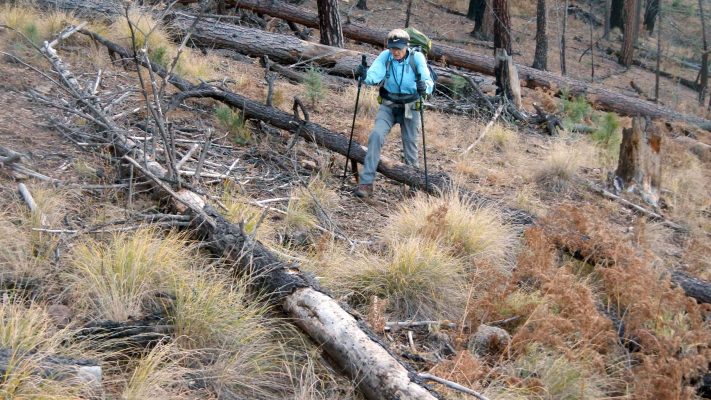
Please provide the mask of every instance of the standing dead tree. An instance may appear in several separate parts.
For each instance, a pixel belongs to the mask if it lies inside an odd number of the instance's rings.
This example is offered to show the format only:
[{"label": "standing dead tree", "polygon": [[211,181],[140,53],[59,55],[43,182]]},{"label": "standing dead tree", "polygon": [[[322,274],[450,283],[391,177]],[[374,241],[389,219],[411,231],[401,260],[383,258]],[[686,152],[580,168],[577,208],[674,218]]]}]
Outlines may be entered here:
[{"label": "standing dead tree", "polygon": [[645,202],[656,207],[659,199],[661,183],[661,157],[662,135],[650,119],[635,117],[631,128],[623,129],[623,136],[620,150],[619,161],[616,174],[622,184],[622,189],[639,194]]},{"label": "standing dead tree", "polygon": [[548,43],[546,31],[546,21],[547,17],[546,2],[545,0],[537,0],[537,18],[536,41],[535,53],[532,67],[541,70],[547,70],[547,61]]},{"label": "standing dead tree", "polygon": [[624,17],[625,24],[624,37],[618,62],[624,66],[629,67],[632,65],[634,54],[634,46],[638,28],[635,23],[638,8],[640,0],[625,0]]},{"label": "standing dead tree", "polygon": [[338,0],[317,0],[317,4],[319,20],[320,43],[326,45],[342,48],[344,47],[344,42],[343,35],[338,8]]},{"label": "standing dead tree", "polygon": [[699,101],[699,105],[703,106],[704,104],[706,95],[708,91],[708,80],[709,58],[709,52],[706,33],[705,19],[704,15],[703,0],[699,0],[698,3],[701,27],[702,27],[702,36],[703,52],[701,62],[699,93],[698,97]]}]

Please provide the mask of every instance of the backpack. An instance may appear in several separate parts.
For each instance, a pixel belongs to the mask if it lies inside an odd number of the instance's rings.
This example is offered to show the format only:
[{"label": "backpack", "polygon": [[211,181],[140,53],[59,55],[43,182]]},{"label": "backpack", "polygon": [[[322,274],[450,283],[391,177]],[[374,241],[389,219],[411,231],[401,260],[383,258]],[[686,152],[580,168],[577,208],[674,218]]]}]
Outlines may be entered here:
[{"label": "backpack", "polygon": [[[409,43],[411,52],[420,52],[425,56],[425,60],[427,60],[427,56],[432,46],[432,41],[425,34],[414,28],[408,27],[404,29],[410,37]],[[409,56],[409,63],[410,67],[415,73],[418,82],[421,78],[414,61],[414,56]],[[427,67],[430,73],[433,83],[436,84],[438,76],[429,63],[427,63]],[[392,57],[386,64],[386,73],[385,80],[389,79],[390,73],[390,67],[392,63]]]}]

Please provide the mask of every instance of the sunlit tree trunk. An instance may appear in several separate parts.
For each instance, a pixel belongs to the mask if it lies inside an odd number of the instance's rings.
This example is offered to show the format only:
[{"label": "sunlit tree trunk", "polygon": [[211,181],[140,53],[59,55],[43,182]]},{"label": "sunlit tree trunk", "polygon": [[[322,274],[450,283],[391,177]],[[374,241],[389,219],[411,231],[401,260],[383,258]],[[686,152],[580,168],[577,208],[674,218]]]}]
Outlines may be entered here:
[{"label": "sunlit tree trunk", "polygon": [[317,0],[317,6],[319,19],[320,43],[336,47],[344,47],[343,35],[338,10],[338,4],[337,0]]}]

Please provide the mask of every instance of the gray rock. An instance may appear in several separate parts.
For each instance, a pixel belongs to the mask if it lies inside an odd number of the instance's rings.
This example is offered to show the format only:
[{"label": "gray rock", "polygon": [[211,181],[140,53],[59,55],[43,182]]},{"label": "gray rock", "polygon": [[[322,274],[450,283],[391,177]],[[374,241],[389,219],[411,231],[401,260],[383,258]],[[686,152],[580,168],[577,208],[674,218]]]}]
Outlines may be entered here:
[{"label": "gray rock", "polygon": [[511,340],[510,334],[503,329],[482,324],[470,338],[468,345],[468,349],[473,355],[478,356],[496,355],[505,349],[509,344]]}]

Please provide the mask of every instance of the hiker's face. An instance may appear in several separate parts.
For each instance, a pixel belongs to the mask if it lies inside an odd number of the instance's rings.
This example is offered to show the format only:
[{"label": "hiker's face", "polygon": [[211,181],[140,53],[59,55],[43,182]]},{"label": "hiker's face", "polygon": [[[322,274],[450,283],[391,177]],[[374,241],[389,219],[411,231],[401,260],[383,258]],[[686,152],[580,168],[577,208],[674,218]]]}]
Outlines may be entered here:
[{"label": "hiker's face", "polygon": [[405,57],[407,49],[405,48],[401,49],[397,48],[391,48],[389,49],[392,55],[396,60],[400,61]]}]

